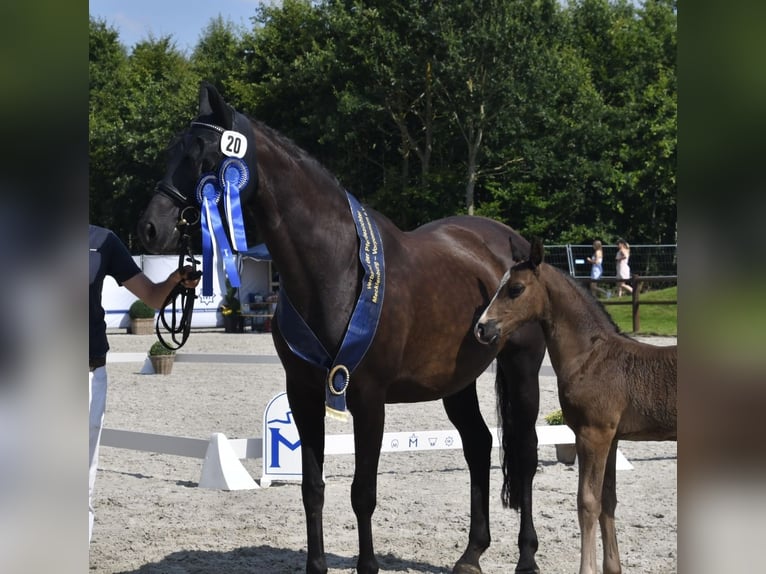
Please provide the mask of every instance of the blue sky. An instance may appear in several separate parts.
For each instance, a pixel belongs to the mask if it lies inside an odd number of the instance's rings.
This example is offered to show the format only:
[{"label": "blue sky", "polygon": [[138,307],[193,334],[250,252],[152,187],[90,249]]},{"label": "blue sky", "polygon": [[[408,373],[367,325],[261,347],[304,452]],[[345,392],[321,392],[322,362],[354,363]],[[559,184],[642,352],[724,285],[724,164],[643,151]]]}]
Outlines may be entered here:
[{"label": "blue sky", "polygon": [[148,39],[152,34],[155,38],[171,34],[178,48],[188,53],[194,48],[202,31],[212,19],[219,15],[238,26],[251,27],[250,17],[254,15],[256,8],[263,0],[89,0],[89,12],[91,16],[105,20],[107,24],[118,31],[120,40],[130,51],[137,42]]}]

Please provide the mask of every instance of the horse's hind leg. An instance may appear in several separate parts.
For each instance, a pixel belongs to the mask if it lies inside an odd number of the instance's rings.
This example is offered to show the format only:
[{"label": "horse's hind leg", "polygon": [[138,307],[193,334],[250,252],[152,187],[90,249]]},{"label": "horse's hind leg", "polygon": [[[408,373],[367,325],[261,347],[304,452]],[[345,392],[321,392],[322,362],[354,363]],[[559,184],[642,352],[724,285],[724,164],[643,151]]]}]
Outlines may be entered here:
[{"label": "horse's hind leg", "polygon": [[489,474],[492,444],[492,437],[480,412],[476,390],[476,381],[459,392],[442,400],[449,419],[459,432],[463,445],[463,450],[470,474],[470,501],[471,499],[469,540],[465,551],[454,567],[453,574],[473,574],[481,572],[478,560],[490,544],[489,515]]},{"label": "horse's hind leg", "polygon": [[601,528],[603,549],[603,574],[621,574],[621,569],[615,524],[615,511],[617,502],[616,493],[616,456],[618,439],[612,441],[607,460],[602,491],[602,505],[601,514],[599,519]]}]

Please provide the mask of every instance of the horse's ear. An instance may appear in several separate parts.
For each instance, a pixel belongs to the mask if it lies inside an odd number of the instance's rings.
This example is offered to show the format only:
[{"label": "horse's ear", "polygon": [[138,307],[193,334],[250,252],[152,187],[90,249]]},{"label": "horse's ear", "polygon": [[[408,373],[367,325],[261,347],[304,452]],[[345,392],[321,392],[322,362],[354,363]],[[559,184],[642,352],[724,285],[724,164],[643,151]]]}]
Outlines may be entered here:
[{"label": "horse's ear", "polygon": [[538,237],[534,237],[532,241],[530,249],[530,263],[535,267],[539,266],[543,262],[544,258],[544,248],[542,240]]},{"label": "horse's ear", "polygon": [[199,119],[228,129],[232,128],[233,116],[233,110],[223,99],[219,92],[211,83],[203,81],[200,85],[199,96]]},{"label": "horse's ear", "polygon": [[519,262],[523,261],[527,257],[525,252],[519,246],[518,242],[514,243],[513,239],[510,235],[508,239],[512,258],[514,262]]}]

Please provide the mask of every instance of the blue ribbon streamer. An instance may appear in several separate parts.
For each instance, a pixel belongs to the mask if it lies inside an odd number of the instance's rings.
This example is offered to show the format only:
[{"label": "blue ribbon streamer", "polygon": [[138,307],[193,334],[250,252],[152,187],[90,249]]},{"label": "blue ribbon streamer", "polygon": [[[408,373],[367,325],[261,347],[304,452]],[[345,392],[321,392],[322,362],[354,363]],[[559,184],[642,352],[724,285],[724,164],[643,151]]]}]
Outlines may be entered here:
[{"label": "blue ribbon streamer", "polygon": [[[213,254],[216,247],[221,256],[226,274],[232,287],[238,288],[241,284],[234,252],[248,250],[244,227],[240,195],[240,190],[245,187],[249,178],[249,172],[244,162],[236,158],[228,158],[222,162],[217,178],[213,173],[202,176],[197,186],[197,198],[201,208],[201,216],[203,263],[202,290],[203,296],[213,296]],[[227,228],[234,245],[232,250],[220,212],[220,205],[223,205]]]},{"label": "blue ribbon streamer", "polygon": [[221,187],[223,187],[230,234],[236,251],[246,251],[248,247],[245,233],[240,196],[240,189],[244,188],[249,178],[247,166],[240,160],[229,158],[222,163],[220,170]]},{"label": "blue ribbon streamer", "polygon": [[384,298],[385,284],[385,265],[382,240],[377,226],[365,209],[352,195],[346,192],[359,239],[359,258],[363,268],[362,288],[337,356],[333,359],[294,307],[284,290],[280,290],[276,314],[280,330],[292,352],[302,359],[326,370],[326,411],[328,415],[340,418],[346,418],[346,391],[351,376],[366,354],[376,333]]},{"label": "blue ribbon streamer", "polygon": [[203,274],[202,281],[202,292],[203,296],[212,296],[213,264],[213,248],[212,231],[210,227],[209,219],[208,215],[211,210],[211,201],[215,206],[215,200],[214,196],[215,190],[212,184],[204,183],[204,177],[200,182],[201,187],[198,185],[198,199],[201,205],[200,215],[201,219],[202,239],[202,270]]}]

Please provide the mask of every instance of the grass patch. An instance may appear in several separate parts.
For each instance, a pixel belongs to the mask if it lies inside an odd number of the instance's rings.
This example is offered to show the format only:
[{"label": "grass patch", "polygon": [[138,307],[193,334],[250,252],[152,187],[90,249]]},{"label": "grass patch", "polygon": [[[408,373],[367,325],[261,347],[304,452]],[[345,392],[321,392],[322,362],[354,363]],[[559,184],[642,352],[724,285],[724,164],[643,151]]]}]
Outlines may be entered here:
[{"label": "grass patch", "polygon": [[[677,301],[677,286],[641,293],[639,300],[641,304],[639,308],[640,324],[639,335],[677,336],[677,305],[653,305],[644,303],[654,301]],[[632,307],[628,305],[605,305],[605,308],[622,332],[632,333],[633,329],[632,316]],[[612,300],[631,301],[631,294],[618,298],[613,298]]]}]

